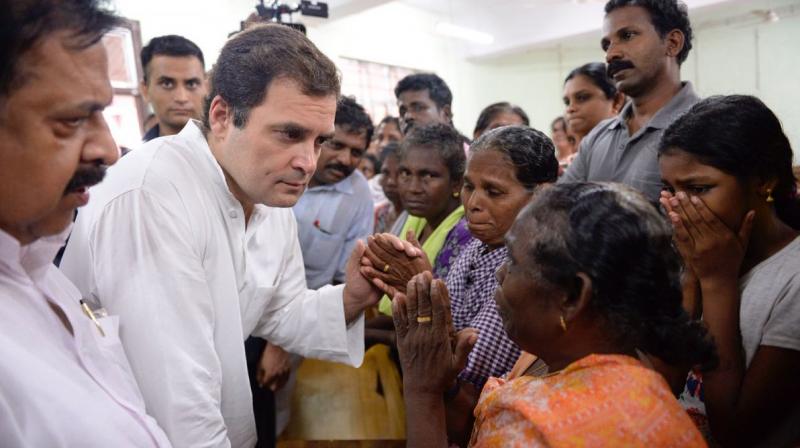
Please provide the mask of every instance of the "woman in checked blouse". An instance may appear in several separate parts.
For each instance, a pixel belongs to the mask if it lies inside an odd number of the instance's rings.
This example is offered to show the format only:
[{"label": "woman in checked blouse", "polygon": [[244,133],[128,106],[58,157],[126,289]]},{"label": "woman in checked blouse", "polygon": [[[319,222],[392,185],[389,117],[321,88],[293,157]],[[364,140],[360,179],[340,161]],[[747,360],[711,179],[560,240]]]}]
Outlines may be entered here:
[{"label": "woman in checked blouse", "polygon": [[[465,442],[472,422],[472,413],[481,389],[489,377],[501,376],[510,370],[520,354],[520,349],[506,334],[495,305],[494,295],[498,285],[495,273],[507,256],[504,238],[521,208],[529,202],[537,185],[556,181],[558,166],[552,142],[543,133],[525,126],[507,126],[488,131],[471,145],[461,196],[468,228],[475,239],[465,247],[452,265],[445,281],[452,301],[452,319],[456,331],[468,327],[479,329],[478,339],[464,367],[447,392],[448,427],[452,441]],[[373,255],[372,266],[391,266],[387,274],[371,268],[365,268],[365,275],[375,279],[388,291],[403,290],[411,276],[423,270],[413,266],[413,261],[393,248],[388,235],[380,235],[371,240],[369,255]]]}]

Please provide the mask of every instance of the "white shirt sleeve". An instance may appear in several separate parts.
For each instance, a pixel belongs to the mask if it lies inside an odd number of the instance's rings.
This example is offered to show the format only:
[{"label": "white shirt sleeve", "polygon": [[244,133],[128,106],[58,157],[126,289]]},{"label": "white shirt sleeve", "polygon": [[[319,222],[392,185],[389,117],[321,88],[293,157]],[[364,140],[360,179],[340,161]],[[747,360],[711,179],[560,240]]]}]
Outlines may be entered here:
[{"label": "white shirt sleeve", "polygon": [[201,263],[203,254],[195,241],[197,229],[190,228],[185,211],[176,200],[170,208],[150,193],[142,190],[134,190],[117,197],[100,212],[89,228],[88,249],[91,254],[97,296],[110,313],[121,315],[120,335],[149,412],[154,416],[175,446],[196,447],[230,447],[221,410],[221,368],[214,344],[215,315],[211,295],[206,281],[207,275]]},{"label": "white shirt sleeve", "polygon": [[273,296],[256,327],[251,334],[265,339],[293,353],[306,357],[343,363],[358,367],[363,360],[364,351],[363,314],[349,325],[345,321],[343,299],[344,285],[322,287],[318,290],[310,290],[306,288],[305,273],[302,253],[297,235],[296,225],[292,222],[290,226],[288,251],[285,269],[277,286]]}]

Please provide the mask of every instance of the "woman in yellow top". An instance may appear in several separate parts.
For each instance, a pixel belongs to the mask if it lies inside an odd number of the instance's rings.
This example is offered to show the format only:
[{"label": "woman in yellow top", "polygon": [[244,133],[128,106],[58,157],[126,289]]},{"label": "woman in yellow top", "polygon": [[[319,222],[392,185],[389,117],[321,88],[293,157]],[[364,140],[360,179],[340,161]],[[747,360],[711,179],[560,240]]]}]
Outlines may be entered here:
[{"label": "woman in yellow top", "polygon": [[[680,262],[672,247],[670,225],[642,195],[619,184],[571,183],[544,188],[534,195],[534,201],[521,212],[505,240],[510,256],[498,272],[497,305],[507,333],[522,349],[540,355],[552,372],[544,377],[523,376],[509,382],[490,378],[474,411],[476,418],[470,443],[474,447],[515,447],[706,446],[702,437],[661,376],[638,361],[637,348],[669,362],[712,367],[716,359],[713,345],[700,323],[691,320],[681,306]],[[406,287],[407,295],[396,295],[392,304],[398,347],[404,375],[408,448],[447,445],[443,395],[452,385],[477,337],[471,328],[454,334],[450,323],[449,300],[444,283],[425,272],[414,277]]]},{"label": "woman in yellow top", "polygon": [[[398,181],[398,188],[403,205],[409,216],[399,234],[401,238],[419,242],[426,256],[418,260],[422,265],[419,271],[431,270],[436,278],[446,278],[451,264],[462,250],[472,239],[464,215],[464,209],[460,197],[466,163],[462,136],[453,128],[442,123],[414,128],[401,144]],[[384,297],[380,305],[381,313],[391,314],[390,298]]]},{"label": "woman in yellow top", "polygon": [[[407,279],[416,272],[431,271],[439,278],[445,278],[452,262],[472,238],[467,227],[460,195],[466,163],[462,136],[453,128],[442,123],[415,128],[404,138],[399,149],[398,176],[398,190],[402,204],[409,215],[398,234],[403,240],[408,238],[421,246],[426,256],[416,258],[413,265],[376,266],[384,273],[402,276]],[[391,301],[385,295],[379,304],[380,315],[366,320],[365,327],[365,341],[368,347],[376,342],[394,346],[395,334],[391,319]]]}]

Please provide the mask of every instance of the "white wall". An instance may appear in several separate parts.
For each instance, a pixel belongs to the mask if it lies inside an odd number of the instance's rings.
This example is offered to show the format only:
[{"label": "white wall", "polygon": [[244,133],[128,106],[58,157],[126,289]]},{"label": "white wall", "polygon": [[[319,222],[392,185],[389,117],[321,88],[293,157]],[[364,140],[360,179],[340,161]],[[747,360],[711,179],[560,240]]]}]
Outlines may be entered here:
[{"label": "white wall", "polygon": [[240,24],[250,13],[255,11],[256,0],[111,0],[116,12],[126,18],[139,21],[142,35],[142,45],[146,45],[151,38],[169,34],[177,34],[183,36],[196,43],[203,51],[207,69],[211,68],[227,38],[228,34],[240,30]]},{"label": "white wall", "polygon": [[[795,151],[795,163],[800,163],[800,34],[800,16],[794,15],[773,23],[728,24],[718,23],[711,27],[697,29],[692,52],[682,68],[682,78],[691,81],[700,96],[738,93],[759,96],[780,118]],[[564,112],[561,95],[564,78],[571,69],[587,62],[604,60],[604,53],[599,49],[599,35],[595,38],[589,38],[584,45],[540,50],[471,65],[475,87],[459,95],[471,110],[463,112],[476,116],[482,106],[498,100],[507,100],[518,103],[530,114],[533,126],[543,130],[548,129],[551,119]]]},{"label": "white wall", "polygon": [[[464,49],[459,42],[434,34],[436,17],[419,9],[397,2],[392,2],[317,28],[309,29],[309,36],[320,49],[336,62],[343,57],[399,66],[436,73],[444,79],[454,93],[454,120],[456,127],[469,136],[476,116],[469,104],[469,92],[472,88],[474,68],[463,57]],[[372,117],[377,120],[383,117]]]}]

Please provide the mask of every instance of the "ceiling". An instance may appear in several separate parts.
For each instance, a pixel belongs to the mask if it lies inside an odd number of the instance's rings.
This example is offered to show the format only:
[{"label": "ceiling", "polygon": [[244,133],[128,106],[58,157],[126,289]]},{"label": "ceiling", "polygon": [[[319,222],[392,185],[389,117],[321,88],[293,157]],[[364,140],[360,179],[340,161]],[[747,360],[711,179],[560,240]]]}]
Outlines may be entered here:
[{"label": "ceiling", "polygon": [[[489,34],[494,38],[491,44],[467,44],[467,58],[474,60],[485,60],[538,48],[553,46],[557,43],[571,42],[586,45],[598,40],[599,30],[602,23],[604,0],[395,0],[410,6],[423,10],[435,16],[441,21]],[[693,25],[733,14],[748,14],[752,11],[797,1],[790,0],[684,0],[690,10]],[[391,2],[387,0],[329,0],[331,22]]]}]

